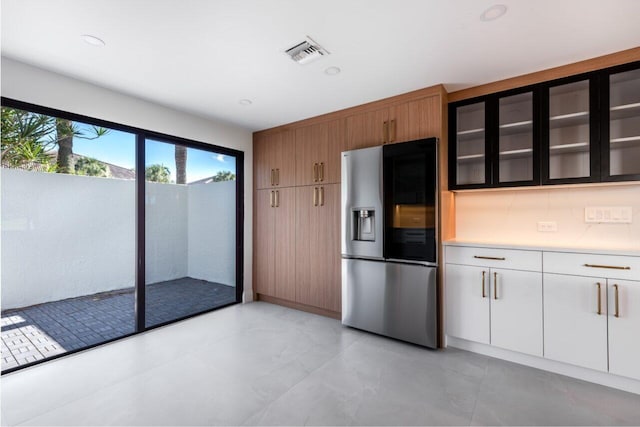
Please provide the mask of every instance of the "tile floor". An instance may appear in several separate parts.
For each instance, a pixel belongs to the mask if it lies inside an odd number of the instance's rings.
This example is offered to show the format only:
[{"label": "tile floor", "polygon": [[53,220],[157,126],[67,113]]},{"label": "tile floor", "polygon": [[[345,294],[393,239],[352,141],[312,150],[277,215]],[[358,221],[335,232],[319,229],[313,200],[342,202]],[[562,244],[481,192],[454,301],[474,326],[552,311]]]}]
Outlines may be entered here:
[{"label": "tile floor", "polygon": [[94,349],[3,376],[2,381],[2,425],[631,425],[640,423],[640,396],[455,349],[434,351],[342,327],[339,321],[260,302],[232,306]]},{"label": "tile floor", "polygon": [[[7,310],[2,312],[1,327],[1,341],[2,371],[39,360],[129,334],[134,332],[134,289],[130,288],[123,290],[55,301],[21,309]],[[235,301],[235,287],[186,277],[179,279],[148,285],[146,289],[146,324],[151,326],[231,303]]]}]

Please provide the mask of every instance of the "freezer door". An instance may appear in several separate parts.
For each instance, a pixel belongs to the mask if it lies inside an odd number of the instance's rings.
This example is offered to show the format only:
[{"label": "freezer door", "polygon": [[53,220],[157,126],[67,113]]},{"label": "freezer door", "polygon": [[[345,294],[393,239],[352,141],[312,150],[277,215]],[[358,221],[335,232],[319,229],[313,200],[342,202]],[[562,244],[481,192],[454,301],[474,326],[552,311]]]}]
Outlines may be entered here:
[{"label": "freezer door", "polygon": [[341,253],[345,256],[349,256],[382,259],[383,255],[383,229],[384,225],[382,179],[382,146],[342,152],[341,221]]},{"label": "freezer door", "polygon": [[437,348],[437,308],[436,267],[377,261],[343,258],[342,263],[342,323],[349,326],[432,348]]}]

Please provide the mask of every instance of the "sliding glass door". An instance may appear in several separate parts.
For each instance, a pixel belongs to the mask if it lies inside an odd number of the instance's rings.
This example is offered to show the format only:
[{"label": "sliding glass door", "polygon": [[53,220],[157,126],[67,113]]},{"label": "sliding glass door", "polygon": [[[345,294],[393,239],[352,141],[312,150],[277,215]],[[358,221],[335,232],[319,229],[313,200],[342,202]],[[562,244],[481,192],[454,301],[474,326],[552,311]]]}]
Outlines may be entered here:
[{"label": "sliding glass door", "polygon": [[1,249],[2,373],[94,346],[171,322],[242,301],[243,152],[223,148],[2,98],[1,229]]},{"label": "sliding glass door", "polygon": [[235,158],[212,151],[191,148],[165,141],[147,139],[145,145],[145,297],[146,301],[145,322],[147,328],[236,302],[236,268],[236,171]]}]

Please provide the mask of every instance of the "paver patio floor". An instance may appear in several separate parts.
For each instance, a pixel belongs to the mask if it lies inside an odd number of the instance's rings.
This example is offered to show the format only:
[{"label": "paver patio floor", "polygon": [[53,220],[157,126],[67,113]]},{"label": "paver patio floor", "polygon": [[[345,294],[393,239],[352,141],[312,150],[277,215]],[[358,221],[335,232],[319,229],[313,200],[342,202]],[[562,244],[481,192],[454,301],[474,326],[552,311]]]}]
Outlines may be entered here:
[{"label": "paver patio floor", "polygon": [[[127,289],[50,302],[23,308],[2,311],[1,320],[1,341],[2,371],[49,357],[96,344],[134,332],[134,288]],[[151,326],[235,302],[236,288],[229,286],[187,277],[146,286],[146,325]]]}]

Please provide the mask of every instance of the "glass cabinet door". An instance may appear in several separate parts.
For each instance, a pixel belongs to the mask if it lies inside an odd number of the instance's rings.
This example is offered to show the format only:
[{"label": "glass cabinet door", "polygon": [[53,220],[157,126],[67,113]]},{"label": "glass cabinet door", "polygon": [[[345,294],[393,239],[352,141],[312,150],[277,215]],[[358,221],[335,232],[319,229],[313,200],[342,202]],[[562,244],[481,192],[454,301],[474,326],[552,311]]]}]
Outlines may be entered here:
[{"label": "glass cabinet door", "polygon": [[604,174],[612,179],[633,175],[640,175],[640,69],[638,69],[609,75],[607,83],[609,87],[609,114],[608,123],[604,124],[605,131],[603,137],[603,152]]},{"label": "glass cabinet door", "polygon": [[592,160],[591,156],[590,95],[590,81],[586,79],[580,81],[549,87],[548,110],[548,180],[562,180],[581,179],[578,181],[587,181],[592,176],[591,169]]},{"label": "glass cabinet door", "polygon": [[497,183],[534,182],[534,148],[533,144],[534,138],[533,127],[534,123],[533,116],[533,91],[500,98],[498,102],[498,174]]},{"label": "glass cabinet door", "polygon": [[473,104],[457,107],[455,112],[456,116],[455,140],[456,148],[455,169],[456,171],[455,182],[456,186],[482,185],[487,183],[486,159],[487,161],[486,144],[485,117],[485,102],[479,102]]}]

